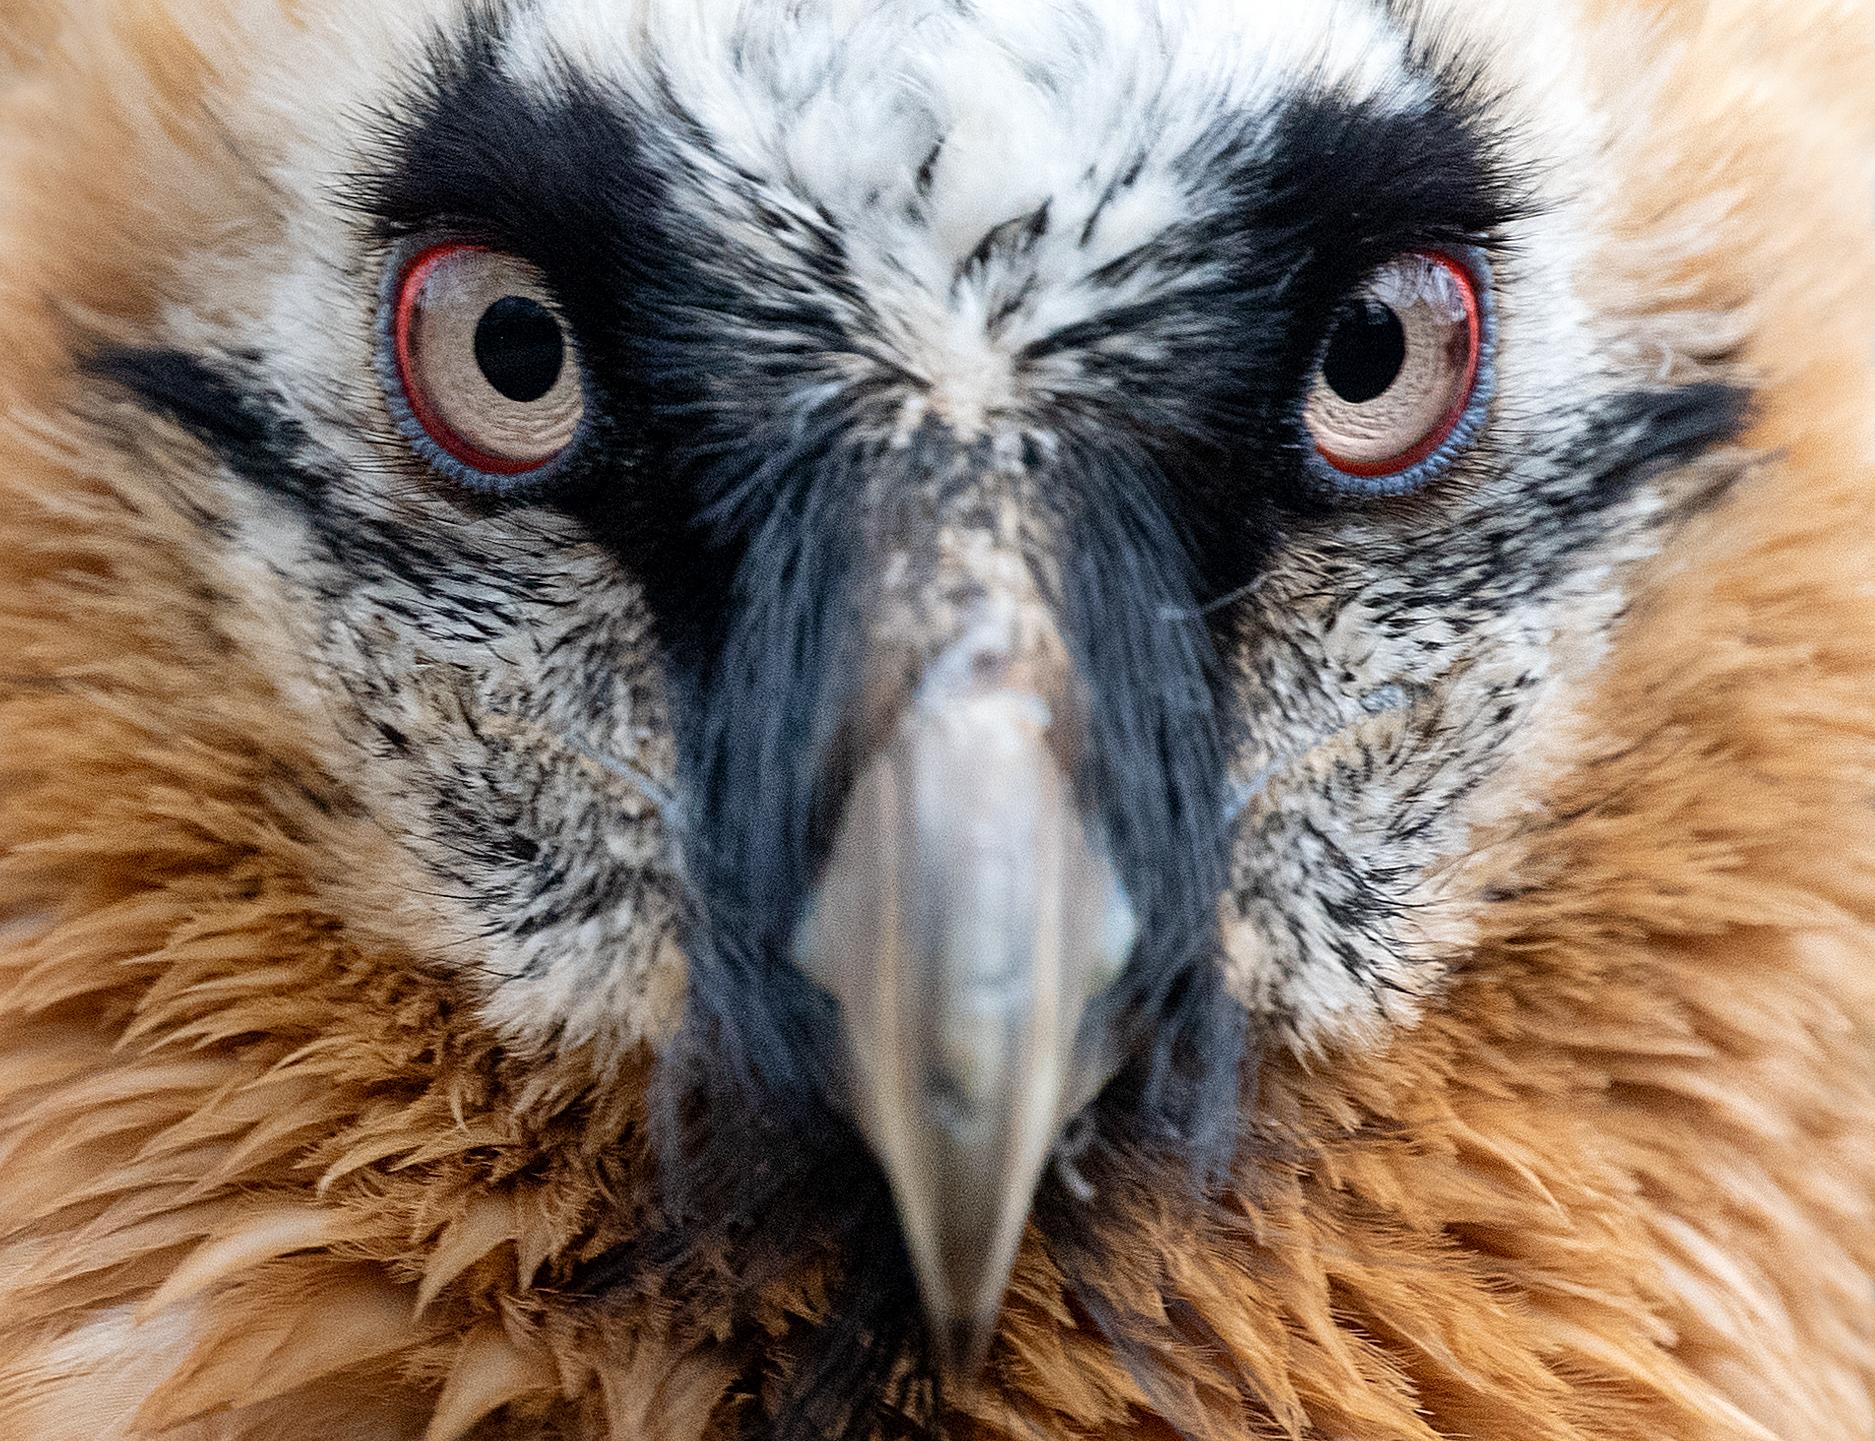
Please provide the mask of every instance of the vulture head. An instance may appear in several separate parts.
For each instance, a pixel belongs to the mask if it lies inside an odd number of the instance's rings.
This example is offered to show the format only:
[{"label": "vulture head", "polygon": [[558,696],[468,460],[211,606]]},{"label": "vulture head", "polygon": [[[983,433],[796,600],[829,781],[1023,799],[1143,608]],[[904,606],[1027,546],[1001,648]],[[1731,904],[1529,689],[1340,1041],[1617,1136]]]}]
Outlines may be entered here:
[{"label": "vulture head", "polygon": [[[1701,650],[1715,602],[1648,598],[1766,540],[1702,541],[1776,450],[1753,426],[1790,400],[1757,343],[1767,261],[1732,262],[1717,123],[1627,73],[1631,53],[1689,54],[1672,6],[1172,0],[556,0],[191,4],[68,18],[37,84],[103,154],[96,179],[15,181],[15,217],[92,215],[17,263],[9,294],[44,318],[20,343],[14,445],[112,497],[103,573],[171,578],[77,588],[176,663],[156,741],[209,757],[162,805],[215,838],[220,889],[174,919],[293,910],[296,937],[112,1001],[114,1055],[235,1057],[254,1081],[300,1069],[337,1101],[262,1180],[234,1165],[210,1184],[335,1207],[337,1234],[245,1262],[339,1257],[423,1294],[406,1336],[438,1349],[484,1325],[563,1363],[547,1410],[497,1386],[465,1426],[573,1405],[576,1336],[642,1336],[709,1363],[689,1436],[882,1435],[969,1415],[985,1435],[1673,1435],[1662,1396],[1716,1427],[1751,1403],[1679,1353],[1636,1149],[1652,1125],[1694,1149],[1692,1113],[1608,1126],[1650,1018],[1673,1066],[1726,1045],[1645,957],[1798,905],[1736,877],[1772,840],[1735,841],[1681,793],[1717,756]],[[125,1294],[183,1304],[179,1357],[213,1331],[217,1290],[151,1274]],[[494,1197],[511,1223],[451,1274],[434,1257]],[[1506,1320],[1442,1339],[1442,1284]],[[291,955],[321,958],[254,1013],[235,1004]],[[647,1399],[641,1421],[527,1434],[679,1436]],[[1479,1423],[1514,1392],[1554,1433]],[[115,640],[96,694],[143,685]],[[1341,1389],[1292,1380],[1342,1345]],[[377,1205],[399,1217],[397,1243],[353,1235]],[[1602,1259],[1572,1280],[1570,1238]]]}]

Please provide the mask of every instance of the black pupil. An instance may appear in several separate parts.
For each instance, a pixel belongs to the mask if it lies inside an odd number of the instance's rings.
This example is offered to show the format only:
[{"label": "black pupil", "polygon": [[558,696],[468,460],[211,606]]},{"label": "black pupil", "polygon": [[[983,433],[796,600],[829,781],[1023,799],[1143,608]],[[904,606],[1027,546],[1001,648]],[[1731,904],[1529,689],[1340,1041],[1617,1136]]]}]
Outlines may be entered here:
[{"label": "black pupil", "polygon": [[1323,376],[1336,395],[1350,404],[1368,403],[1384,395],[1399,378],[1406,360],[1406,332],[1400,317],[1390,308],[1373,299],[1365,298],[1353,302],[1342,314],[1333,333],[1323,365]]},{"label": "black pupil", "polygon": [[490,385],[505,398],[518,403],[531,403],[545,397],[558,382],[565,362],[565,343],[559,322],[547,308],[533,299],[510,295],[491,305],[478,322],[474,342],[477,362]]}]

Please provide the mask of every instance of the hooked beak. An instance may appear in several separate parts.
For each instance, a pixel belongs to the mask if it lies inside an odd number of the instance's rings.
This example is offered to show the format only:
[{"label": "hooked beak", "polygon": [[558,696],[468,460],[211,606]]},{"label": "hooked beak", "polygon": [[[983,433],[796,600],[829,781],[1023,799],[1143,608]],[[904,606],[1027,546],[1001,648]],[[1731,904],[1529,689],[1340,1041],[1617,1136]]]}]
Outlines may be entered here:
[{"label": "hooked beak", "polygon": [[952,1375],[974,1375],[988,1351],[1036,1188],[1061,1131],[1113,1076],[1118,1058],[1093,1001],[1120,977],[1138,936],[1135,914],[1097,834],[1091,836],[1062,763],[1059,688],[1025,683],[1019,668],[987,663],[981,635],[958,643],[935,664],[850,794],[823,879],[797,939],[798,963],[838,1001],[856,1123],[887,1174],[942,1364]]}]

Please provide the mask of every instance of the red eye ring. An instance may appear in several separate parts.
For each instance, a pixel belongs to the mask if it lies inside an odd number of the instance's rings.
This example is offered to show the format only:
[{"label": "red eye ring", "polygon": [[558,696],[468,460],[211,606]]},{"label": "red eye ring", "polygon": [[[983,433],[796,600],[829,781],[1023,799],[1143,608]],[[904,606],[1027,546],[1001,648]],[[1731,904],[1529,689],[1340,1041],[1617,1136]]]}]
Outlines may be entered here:
[{"label": "red eye ring", "polygon": [[495,456],[473,446],[447,423],[431,403],[416,374],[413,339],[417,309],[427,285],[441,266],[466,254],[484,252],[486,248],[462,243],[447,243],[422,251],[407,268],[400,283],[393,319],[393,341],[400,387],[413,417],[429,437],[453,458],[478,470],[500,475],[516,475],[539,469],[538,465]]},{"label": "red eye ring", "polygon": [[1452,256],[1437,250],[1424,250],[1402,257],[1436,267],[1453,282],[1454,292],[1462,306],[1466,350],[1453,387],[1453,400],[1438,420],[1412,447],[1379,459],[1363,459],[1337,454],[1331,446],[1317,439],[1315,448],[1322,461],[1339,473],[1361,480],[1385,480],[1398,477],[1429,461],[1454,437],[1474,410],[1484,368],[1487,317],[1481,296],[1479,279],[1467,265]]},{"label": "red eye ring", "polygon": [[[464,425],[452,421],[434,394],[436,355],[421,350],[425,331],[424,307],[432,286],[446,270],[466,271],[471,281],[494,279],[494,295],[503,293],[502,279],[515,280],[514,288],[524,295],[539,291],[537,274],[523,264],[487,247],[464,242],[445,242],[422,250],[407,263],[399,279],[390,317],[391,349],[400,396],[417,428],[446,456],[471,470],[500,478],[536,474],[551,465],[566,448],[566,442],[537,454],[502,454],[464,434]],[[442,346],[445,353],[458,349],[454,344]],[[430,362],[430,374],[425,373],[426,354]],[[487,396],[498,403],[500,398],[490,391]]]}]

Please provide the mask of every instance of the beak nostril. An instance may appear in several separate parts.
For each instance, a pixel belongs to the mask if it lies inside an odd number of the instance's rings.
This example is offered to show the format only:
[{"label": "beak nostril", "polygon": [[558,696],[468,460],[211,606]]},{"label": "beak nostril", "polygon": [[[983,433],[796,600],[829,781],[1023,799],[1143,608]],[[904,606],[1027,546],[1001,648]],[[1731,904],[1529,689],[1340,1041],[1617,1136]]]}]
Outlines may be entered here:
[{"label": "beak nostril", "polygon": [[983,650],[972,658],[971,671],[973,680],[979,685],[992,686],[1000,684],[1007,680],[1014,667],[1013,658],[1007,650]]},{"label": "beak nostril", "polygon": [[931,1114],[943,1129],[955,1135],[964,1132],[979,1115],[967,1093],[967,1088],[953,1075],[939,1073],[931,1076],[926,1083],[925,1092]]}]

